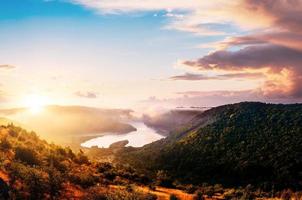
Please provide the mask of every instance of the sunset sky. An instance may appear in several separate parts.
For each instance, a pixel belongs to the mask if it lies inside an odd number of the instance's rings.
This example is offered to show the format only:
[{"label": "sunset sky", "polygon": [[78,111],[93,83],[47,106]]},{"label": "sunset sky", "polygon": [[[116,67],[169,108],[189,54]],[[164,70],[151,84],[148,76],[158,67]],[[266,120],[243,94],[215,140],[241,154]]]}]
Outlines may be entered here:
[{"label": "sunset sky", "polygon": [[129,108],[139,104],[159,104],[173,106],[211,106],[247,100],[273,102],[302,102],[302,0],[216,0],[210,1],[194,0],[46,0],[0,0],[0,108],[27,106],[32,100],[42,104],[79,105],[102,107]]}]

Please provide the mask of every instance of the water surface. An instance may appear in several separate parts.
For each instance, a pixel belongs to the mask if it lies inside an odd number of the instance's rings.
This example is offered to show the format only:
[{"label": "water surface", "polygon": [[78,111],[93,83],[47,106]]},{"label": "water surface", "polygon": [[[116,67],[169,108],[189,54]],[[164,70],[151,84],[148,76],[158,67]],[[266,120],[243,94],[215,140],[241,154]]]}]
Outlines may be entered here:
[{"label": "water surface", "polygon": [[160,139],[164,138],[165,137],[159,134],[153,129],[148,127],[142,122],[132,122],[128,124],[130,124],[138,130],[136,131],[125,134],[109,133],[105,133],[104,136],[94,138],[87,141],[81,144],[81,146],[86,147],[98,146],[99,147],[108,148],[111,144],[120,141],[127,140],[130,142],[125,146],[140,147]]}]

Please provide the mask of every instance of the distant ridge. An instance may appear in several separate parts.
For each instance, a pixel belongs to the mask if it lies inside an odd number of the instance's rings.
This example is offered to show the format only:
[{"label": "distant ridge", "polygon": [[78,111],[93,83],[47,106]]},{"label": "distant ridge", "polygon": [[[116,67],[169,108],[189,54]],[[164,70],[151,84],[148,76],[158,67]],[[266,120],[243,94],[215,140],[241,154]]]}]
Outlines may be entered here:
[{"label": "distant ridge", "polygon": [[183,182],[199,184],[206,182],[213,183],[220,183],[228,185],[244,185],[248,184],[263,185],[269,183],[278,187],[286,187],[301,188],[302,172],[302,104],[268,104],[257,102],[243,102],[235,104],[221,106],[210,109],[194,117],[191,121],[181,128],[173,132],[166,138],[137,149],[130,148],[126,149],[119,155],[118,160],[128,163],[143,171],[148,172],[160,170],[164,170],[168,172],[170,176]]}]

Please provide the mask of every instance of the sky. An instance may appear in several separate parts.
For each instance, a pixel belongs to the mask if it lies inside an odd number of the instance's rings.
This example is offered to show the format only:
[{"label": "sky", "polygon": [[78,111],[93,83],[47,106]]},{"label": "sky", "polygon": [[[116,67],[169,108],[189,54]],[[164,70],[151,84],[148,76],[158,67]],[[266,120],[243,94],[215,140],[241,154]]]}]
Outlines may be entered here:
[{"label": "sky", "polygon": [[211,1],[193,0],[114,0],[0,0],[0,108],[27,106],[33,103],[40,104],[79,105],[114,108],[130,108],[140,105],[146,106],[153,105],[176,107],[177,106],[212,106],[243,101],[261,101],[279,103],[301,103],[302,90],[302,0],[215,0]]}]

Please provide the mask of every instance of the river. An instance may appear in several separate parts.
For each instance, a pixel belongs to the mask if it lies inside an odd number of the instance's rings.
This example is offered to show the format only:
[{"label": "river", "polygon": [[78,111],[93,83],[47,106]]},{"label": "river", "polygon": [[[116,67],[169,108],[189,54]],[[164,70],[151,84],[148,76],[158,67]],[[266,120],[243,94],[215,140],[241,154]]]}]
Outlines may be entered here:
[{"label": "river", "polygon": [[138,130],[126,134],[108,133],[104,133],[104,135],[103,136],[94,138],[87,141],[81,144],[81,146],[91,148],[89,147],[95,146],[106,148],[108,148],[111,144],[120,141],[127,140],[130,142],[125,146],[140,147],[141,147],[152,142],[153,142],[161,139],[165,137],[159,134],[153,129],[148,127],[142,122],[131,122],[130,124]]}]

